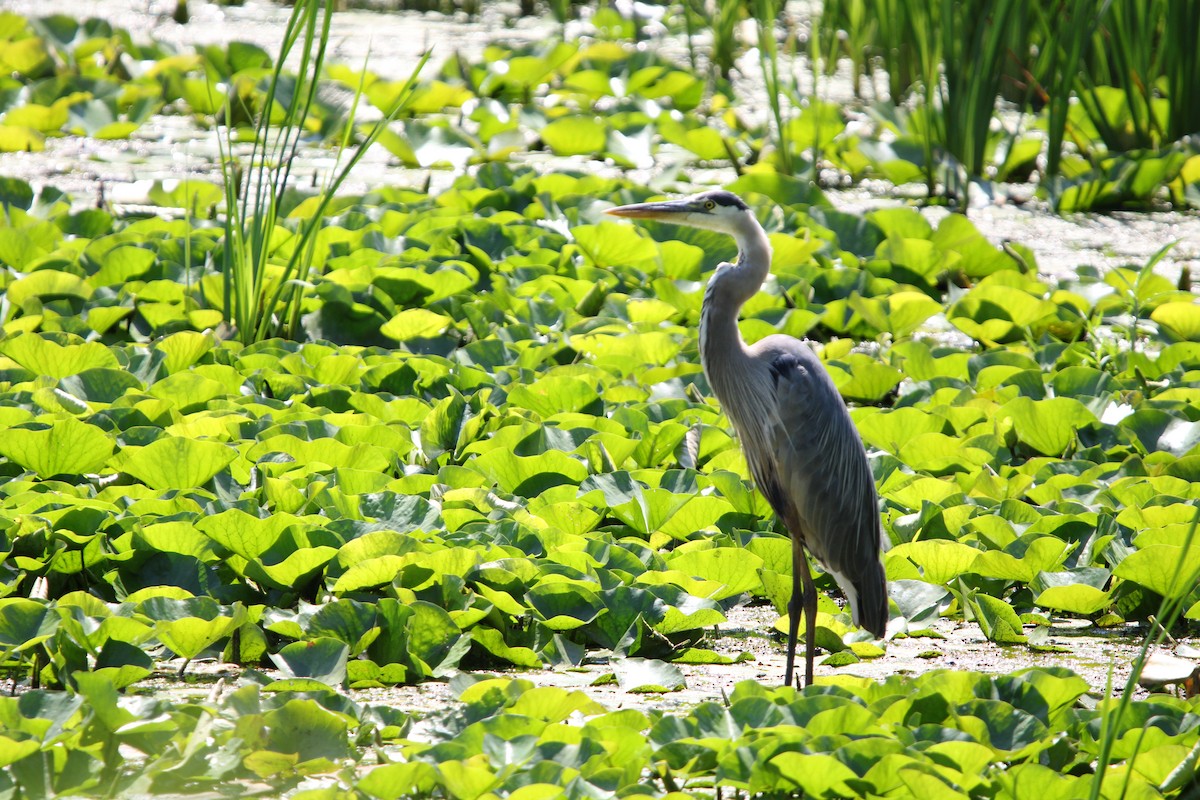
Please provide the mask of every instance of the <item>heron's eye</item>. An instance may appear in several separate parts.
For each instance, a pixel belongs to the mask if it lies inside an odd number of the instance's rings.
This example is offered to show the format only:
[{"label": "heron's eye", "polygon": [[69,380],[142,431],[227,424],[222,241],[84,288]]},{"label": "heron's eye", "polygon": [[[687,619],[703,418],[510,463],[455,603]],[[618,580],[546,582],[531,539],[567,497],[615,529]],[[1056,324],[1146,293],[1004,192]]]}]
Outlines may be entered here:
[{"label": "heron's eye", "polygon": [[713,200],[709,200],[704,203],[705,209],[710,211],[716,208],[716,204]]}]

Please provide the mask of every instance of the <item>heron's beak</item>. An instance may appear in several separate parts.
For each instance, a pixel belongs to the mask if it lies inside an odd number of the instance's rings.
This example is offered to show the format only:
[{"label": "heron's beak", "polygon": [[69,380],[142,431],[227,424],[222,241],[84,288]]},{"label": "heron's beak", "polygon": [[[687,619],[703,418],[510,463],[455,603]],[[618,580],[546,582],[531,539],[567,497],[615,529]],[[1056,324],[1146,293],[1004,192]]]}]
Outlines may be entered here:
[{"label": "heron's beak", "polygon": [[626,205],[607,209],[605,213],[616,216],[628,218],[672,221],[687,213],[705,213],[704,207],[693,201],[685,199],[675,200]]}]

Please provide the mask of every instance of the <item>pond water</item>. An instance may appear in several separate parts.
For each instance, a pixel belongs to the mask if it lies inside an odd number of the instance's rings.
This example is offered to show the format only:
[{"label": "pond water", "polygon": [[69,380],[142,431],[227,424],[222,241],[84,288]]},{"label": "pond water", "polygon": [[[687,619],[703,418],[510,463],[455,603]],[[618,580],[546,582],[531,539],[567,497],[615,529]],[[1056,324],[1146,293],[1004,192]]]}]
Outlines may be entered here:
[{"label": "pond water", "polygon": [[[923,635],[888,640],[884,657],[836,669],[820,665],[823,656],[818,654],[816,676],[845,675],[881,680],[893,675],[915,675],[939,669],[1005,674],[1030,667],[1068,667],[1085,679],[1097,694],[1110,684],[1118,693],[1128,680],[1130,668],[1140,649],[1142,632],[1136,625],[1100,630],[1079,620],[1055,620],[1044,646],[1070,650],[1036,652],[1025,646],[1000,646],[987,642],[976,624],[940,619]],[[730,610],[727,622],[720,625],[703,645],[731,658],[749,652],[753,659],[729,665],[679,665],[687,686],[671,693],[629,693],[613,683],[591,684],[613,673],[606,659],[591,658],[577,669],[517,670],[493,674],[527,680],[536,685],[586,691],[589,697],[611,710],[629,708],[686,714],[689,709],[729,694],[740,681],[753,680],[769,686],[781,684],[785,665],[782,641],[769,634],[777,615],[769,607],[741,607]],[[448,683],[436,681],[413,685],[357,690],[354,697],[361,702],[390,704],[426,720],[414,729],[413,739],[423,739],[421,724],[437,725],[440,713],[453,704],[455,694]],[[174,676],[180,661],[164,664],[163,676],[139,684],[137,692],[192,699],[208,695],[219,678],[231,687],[236,683],[241,667],[200,660],[187,666],[189,681],[181,682]],[[1138,688],[1135,697],[1145,697],[1149,692]]]}]

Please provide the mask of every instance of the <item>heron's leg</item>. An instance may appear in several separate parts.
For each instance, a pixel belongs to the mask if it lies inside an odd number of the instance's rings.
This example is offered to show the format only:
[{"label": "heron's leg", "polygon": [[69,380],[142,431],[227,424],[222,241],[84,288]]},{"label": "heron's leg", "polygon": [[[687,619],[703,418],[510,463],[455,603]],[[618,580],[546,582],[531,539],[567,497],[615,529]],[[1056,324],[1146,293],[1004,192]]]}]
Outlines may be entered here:
[{"label": "heron's leg", "polygon": [[804,594],[804,578],[808,573],[807,561],[805,557],[803,547],[797,540],[793,539],[792,544],[793,548],[792,595],[788,605],[789,616],[785,678],[785,686],[793,686],[794,663],[799,621],[801,614],[807,606]]},{"label": "heron's leg", "polygon": [[793,571],[793,587],[792,596],[788,604],[789,613],[785,677],[785,686],[793,686],[793,677],[795,653],[797,640],[799,617],[802,612],[803,601],[801,579],[794,566]]},{"label": "heron's leg", "polygon": [[815,637],[815,617],[817,606],[817,594],[808,563],[801,550],[801,557],[802,563],[800,567],[803,583],[803,593],[802,600],[804,607],[806,644],[805,661],[806,671],[805,686],[812,686],[814,678]]}]

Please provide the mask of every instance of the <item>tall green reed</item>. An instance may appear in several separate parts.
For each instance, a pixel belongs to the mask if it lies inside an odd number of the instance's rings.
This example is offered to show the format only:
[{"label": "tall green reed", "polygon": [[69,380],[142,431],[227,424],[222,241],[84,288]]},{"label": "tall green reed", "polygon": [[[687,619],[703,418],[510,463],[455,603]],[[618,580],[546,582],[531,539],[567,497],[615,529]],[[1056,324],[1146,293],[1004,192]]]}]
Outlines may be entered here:
[{"label": "tall green reed", "polygon": [[565,41],[566,37],[566,27],[572,18],[572,4],[571,0],[548,0],[548,6],[554,19],[560,24],[560,35]]},{"label": "tall green reed", "polygon": [[931,197],[936,194],[939,171],[934,152],[934,142],[944,139],[944,131],[939,129],[939,119],[934,107],[939,104],[941,89],[941,67],[943,52],[938,32],[940,27],[939,8],[935,3],[910,5],[907,19],[914,53],[919,85],[924,92],[923,129],[918,137],[922,147],[923,169],[925,175],[927,195]]},{"label": "tall green reed", "polygon": [[1095,0],[1064,0],[1057,4],[1045,5],[1035,2],[1029,6],[1034,16],[1032,35],[1038,47],[1038,57],[1030,67],[1031,88],[1045,105],[1047,120],[1047,144],[1045,176],[1052,181],[1060,176],[1064,142],[1066,138],[1071,102],[1078,79],[1080,66],[1088,51],[1103,13],[1103,7],[1096,4]]},{"label": "tall green reed", "polygon": [[[967,3],[942,0],[938,24],[933,34],[939,43],[943,61],[943,80],[939,85],[941,143],[962,167],[968,177],[977,178],[984,175],[989,134],[1006,69],[1012,55],[1022,49],[1021,31],[1028,0],[983,0]],[[947,187],[958,196],[965,196],[965,186]]]},{"label": "tall green reed", "polygon": [[[1091,47],[1078,74],[1078,97],[1108,151],[1155,148],[1200,131],[1200,105],[1194,101],[1200,91],[1200,49],[1196,45],[1196,35],[1200,28],[1200,4],[1184,0],[1107,0],[1101,5]],[[1118,91],[1119,102],[1114,102],[1111,89]]]},{"label": "tall green reed", "polygon": [[[219,141],[225,205],[224,238],[220,254],[223,283],[224,316],[240,341],[248,343],[279,335],[297,335],[302,295],[310,277],[307,264],[311,260],[324,211],[353,168],[410,101],[417,76],[429,57],[425,54],[398,94],[391,110],[355,143],[355,119],[363,88],[361,81],[344,124],[337,161],[318,194],[318,201],[311,215],[301,221],[287,256],[274,255],[281,236],[285,236],[285,194],[318,94],[336,0],[297,0],[287,23],[272,74],[266,86],[264,101],[252,128],[253,142],[247,162],[237,159],[238,131],[231,125]],[[285,63],[295,52],[299,61],[294,74],[285,73]]]},{"label": "tall green reed", "polygon": [[[829,0],[823,6],[818,25],[821,49],[833,56],[840,52],[851,60],[856,97],[863,97],[862,85],[865,81],[873,90],[875,86],[875,69],[882,69],[888,81],[889,97],[893,103],[900,103],[918,82],[919,63],[913,43],[910,14],[911,0]],[[831,57],[826,66],[828,73],[836,69],[836,57]],[[921,4],[918,11],[929,4]]]},{"label": "tall green reed", "polygon": [[756,0],[752,7],[758,31],[760,67],[776,136],[775,146],[780,170],[789,175],[794,174],[793,158],[789,127],[789,115],[785,111],[785,102],[790,107],[786,88],[780,78],[778,46],[775,35],[775,24],[779,14],[778,0]]},{"label": "tall green reed", "polygon": [[699,14],[701,19],[707,18],[712,39],[710,53],[710,63],[718,72],[722,79],[728,80],[734,66],[739,48],[737,36],[737,28],[745,13],[743,4],[737,0],[715,0],[712,16],[707,16],[703,8],[705,4],[701,1]]},{"label": "tall green reed", "polygon": [[905,0],[871,0],[869,13],[874,19],[878,37],[877,46],[880,62],[888,76],[889,97],[895,103],[901,100],[916,78],[920,64],[910,38],[911,24],[910,3]]},{"label": "tall green reed", "polygon": [[1192,2],[1166,2],[1165,17],[1165,30],[1179,34],[1164,36],[1162,42],[1162,61],[1164,65],[1168,98],[1170,103],[1167,131],[1167,138],[1173,142],[1189,134],[1200,133],[1200,102],[1196,102],[1200,94],[1200,49],[1197,45],[1196,36],[1200,29],[1200,3]]},{"label": "tall green reed", "polygon": [[[853,88],[856,96],[861,97],[861,86],[865,78],[869,77],[874,67],[873,53],[877,30],[874,18],[868,12],[868,0],[827,0],[822,7],[822,12],[816,21],[810,44],[810,57],[813,52],[826,54],[830,57],[825,62],[826,73],[831,73],[836,69],[838,54],[843,55],[851,61]],[[814,77],[818,69],[818,59],[810,59]]]},{"label": "tall green reed", "polygon": [[835,47],[853,60],[856,77],[879,67],[886,71],[892,104],[922,101],[908,116],[910,131],[924,146],[926,180],[932,190],[941,174],[956,182],[949,155],[961,165],[960,177],[980,177],[996,140],[988,131],[998,95],[1015,103],[1021,115],[1045,110],[1047,145],[1043,177],[1052,190],[1062,171],[1065,146],[1073,142],[1085,157],[1157,147],[1200,130],[1200,49],[1195,42],[1200,26],[1200,3],[1174,0],[972,0],[921,2],[914,0],[826,0],[818,26],[826,52]]},{"label": "tall green reed", "polygon": [[892,102],[899,104],[909,99],[915,89],[923,101],[910,117],[923,151],[923,169],[930,197],[937,193],[939,181],[951,197],[965,199],[967,179],[984,177],[990,147],[992,122],[1005,81],[1010,79],[1014,60],[1019,61],[1028,48],[1026,36],[1029,0],[980,0],[921,3],[898,0],[875,0],[872,13],[880,20],[877,45],[881,63],[887,71]]},{"label": "tall green reed", "polygon": [[[1158,46],[1162,35],[1166,7],[1172,0],[1105,0],[1104,11],[1086,67],[1079,72],[1079,100],[1109,150],[1125,150],[1154,147],[1162,139],[1163,130],[1154,113],[1155,82],[1162,73],[1164,49]],[[1123,94],[1125,115],[1120,117],[1113,114],[1104,92],[1100,87],[1114,87]]]}]

